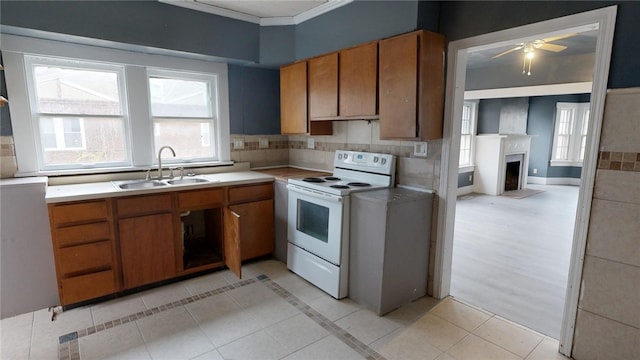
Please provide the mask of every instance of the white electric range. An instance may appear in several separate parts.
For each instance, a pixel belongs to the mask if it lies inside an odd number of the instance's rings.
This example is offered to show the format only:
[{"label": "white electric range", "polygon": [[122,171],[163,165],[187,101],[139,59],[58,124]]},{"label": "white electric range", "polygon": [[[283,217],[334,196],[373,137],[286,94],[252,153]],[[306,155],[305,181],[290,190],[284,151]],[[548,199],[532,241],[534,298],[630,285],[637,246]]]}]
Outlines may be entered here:
[{"label": "white electric range", "polygon": [[323,177],[289,179],[287,187],[289,196],[288,207],[288,242],[287,265],[289,269],[317,286],[332,296],[339,299],[348,296],[348,281],[350,194],[355,192],[366,191],[395,186],[395,175],[396,161],[394,155],[342,150],[337,150],[334,156],[334,169],[331,176]]}]

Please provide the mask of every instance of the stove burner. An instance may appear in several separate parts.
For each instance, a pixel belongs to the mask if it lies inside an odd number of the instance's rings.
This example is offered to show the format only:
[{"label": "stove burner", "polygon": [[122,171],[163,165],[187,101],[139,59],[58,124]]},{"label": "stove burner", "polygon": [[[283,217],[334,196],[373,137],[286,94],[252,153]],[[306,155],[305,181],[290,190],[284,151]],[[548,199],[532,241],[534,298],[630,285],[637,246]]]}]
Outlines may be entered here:
[{"label": "stove burner", "polygon": [[342,189],[349,189],[349,186],[345,185],[330,185],[331,188]]},{"label": "stove burner", "polygon": [[350,182],[346,185],[358,187],[366,187],[371,186],[371,184],[362,182]]},{"label": "stove burner", "polygon": [[342,180],[338,177],[330,176],[328,176],[324,178],[325,180],[332,181],[337,181]]},{"label": "stove burner", "polygon": [[308,178],[303,178],[302,181],[314,183],[322,183],[326,181],[320,178],[314,177],[306,177]]}]

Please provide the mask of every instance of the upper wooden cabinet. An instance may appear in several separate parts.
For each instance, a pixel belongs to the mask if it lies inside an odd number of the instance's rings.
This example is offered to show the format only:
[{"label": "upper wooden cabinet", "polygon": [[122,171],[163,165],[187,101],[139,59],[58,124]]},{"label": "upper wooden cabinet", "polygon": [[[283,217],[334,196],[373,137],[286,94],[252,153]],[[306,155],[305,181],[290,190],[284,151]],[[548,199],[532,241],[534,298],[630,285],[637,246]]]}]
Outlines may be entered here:
[{"label": "upper wooden cabinet", "polygon": [[443,35],[421,30],[379,41],[379,96],[380,138],[385,139],[429,140],[442,138],[443,107],[444,99],[444,39]]},{"label": "upper wooden cabinet", "polygon": [[308,60],[308,66],[309,116],[312,121],[317,118],[336,117],[338,114],[338,53],[333,53],[314,58]]},{"label": "upper wooden cabinet", "polygon": [[346,49],[340,51],[339,56],[339,115],[342,117],[377,118],[377,90],[378,58],[378,47],[377,42],[373,42],[362,45]]},{"label": "upper wooden cabinet", "polygon": [[331,122],[309,122],[308,116],[307,95],[307,61],[303,61],[282,67],[280,72],[281,90],[281,133],[289,135],[298,134],[321,135],[332,135],[332,126]]},{"label": "upper wooden cabinet", "polygon": [[308,60],[309,98],[309,111],[310,121],[361,119],[377,119],[377,42],[373,42],[317,57]]},{"label": "upper wooden cabinet", "polygon": [[302,61],[291,65],[283,66],[280,71],[281,91],[281,134],[305,134],[308,132],[307,117],[307,61]]}]

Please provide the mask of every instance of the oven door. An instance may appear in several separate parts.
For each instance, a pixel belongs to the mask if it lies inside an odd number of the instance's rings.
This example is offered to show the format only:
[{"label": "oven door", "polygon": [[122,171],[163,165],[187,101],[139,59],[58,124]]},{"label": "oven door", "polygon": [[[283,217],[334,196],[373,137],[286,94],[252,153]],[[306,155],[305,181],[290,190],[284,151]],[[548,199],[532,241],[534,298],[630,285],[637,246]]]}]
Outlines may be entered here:
[{"label": "oven door", "polygon": [[348,197],[343,197],[316,191],[290,184],[286,187],[289,189],[288,212],[288,241],[293,244],[335,265],[340,265],[341,247],[345,227],[343,226],[344,214],[348,206]]}]

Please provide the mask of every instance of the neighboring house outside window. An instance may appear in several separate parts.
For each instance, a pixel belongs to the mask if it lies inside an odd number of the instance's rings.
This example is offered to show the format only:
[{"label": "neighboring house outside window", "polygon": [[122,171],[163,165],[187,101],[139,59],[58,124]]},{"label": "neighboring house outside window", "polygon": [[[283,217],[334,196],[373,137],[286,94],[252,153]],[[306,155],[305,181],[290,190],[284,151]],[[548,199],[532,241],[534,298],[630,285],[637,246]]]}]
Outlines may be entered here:
[{"label": "neighboring house outside window", "polygon": [[582,166],[586,145],[586,137],[588,129],[590,110],[590,103],[569,103],[559,102],[556,106],[556,114],[553,144],[551,162],[551,166]]},{"label": "neighboring house outside window", "polygon": [[478,101],[464,101],[462,114],[461,133],[460,145],[459,168],[473,166],[475,162],[474,155],[475,132],[477,119],[477,107]]}]

